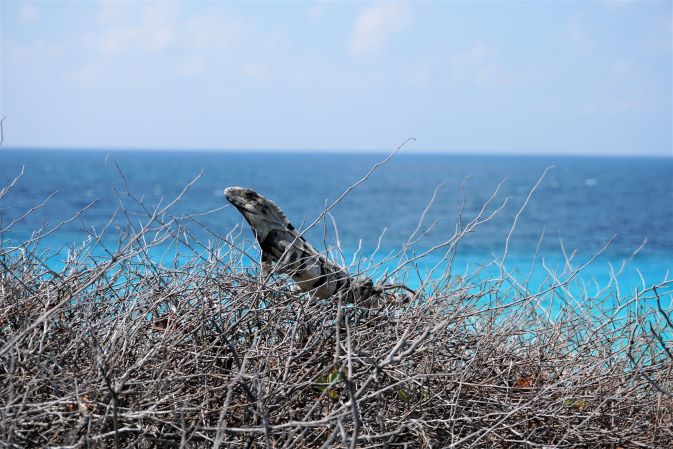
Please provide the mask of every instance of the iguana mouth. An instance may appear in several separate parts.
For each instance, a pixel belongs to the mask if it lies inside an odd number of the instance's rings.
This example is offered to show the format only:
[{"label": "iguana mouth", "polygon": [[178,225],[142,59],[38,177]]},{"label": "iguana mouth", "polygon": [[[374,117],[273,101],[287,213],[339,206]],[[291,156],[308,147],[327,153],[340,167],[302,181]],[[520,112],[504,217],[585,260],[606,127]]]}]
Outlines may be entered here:
[{"label": "iguana mouth", "polygon": [[240,187],[229,187],[224,190],[224,194],[227,200],[231,203],[238,209],[242,211],[247,211],[251,212],[254,210],[248,210],[253,202],[258,199],[259,195],[251,189]]}]

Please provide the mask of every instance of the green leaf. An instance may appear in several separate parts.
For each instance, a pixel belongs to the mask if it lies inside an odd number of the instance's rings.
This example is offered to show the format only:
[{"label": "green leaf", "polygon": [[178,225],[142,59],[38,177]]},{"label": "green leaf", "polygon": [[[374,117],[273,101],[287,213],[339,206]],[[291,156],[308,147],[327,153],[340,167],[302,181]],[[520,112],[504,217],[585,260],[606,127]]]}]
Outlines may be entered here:
[{"label": "green leaf", "polygon": [[564,402],[564,406],[570,408],[580,411],[584,410],[589,407],[589,403],[585,400],[578,400],[566,399]]},{"label": "green leaf", "polygon": [[406,391],[403,389],[399,389],[397,394],[399,399],[406,403],[408,403],[410,402],[410,398]]},{"label": "green leaf", "polygon": [[423,400],[425,400],[429,399],[430,391],[430,390],[428,386],[422,386],[421,391],[421,396]]},{"label": "green leaf", "polygon": [[338,382],[342,380],[341,372],[339,371],[331,371],[327,379],[329,383],[336,382]]},{"label": "green leaf", "polygon": [[332,371],[326,376],[321,376],[317,378],[316,386],[319,390],[319,391],[323,392],[328,396],[333,399],[338,399],[339,395],[338,391],[330,387],[334,382],[334,384],[342,380],[341,372],[337,371]]}]

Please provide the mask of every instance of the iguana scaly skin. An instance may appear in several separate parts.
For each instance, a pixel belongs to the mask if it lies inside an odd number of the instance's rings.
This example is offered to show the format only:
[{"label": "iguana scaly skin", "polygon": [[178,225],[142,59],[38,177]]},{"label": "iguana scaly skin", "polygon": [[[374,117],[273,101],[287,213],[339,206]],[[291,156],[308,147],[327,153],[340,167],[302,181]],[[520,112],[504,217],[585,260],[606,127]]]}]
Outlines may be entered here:
[{"label": "iguana scaly skin", "polygon": [[238,187],[225,188],[224,194],[227,199],[244,217],[253,231],[262,251],[262,264],[276,262],[276,271],[289,274],[301,291],[311,293],[320,298],[328,298],[340,293],[344,294],[348,302],[358,302],[380,292],[370,279],[351,277],[345,269],[331,262],[327,258],[312,247],[287,219],[279,207],[273,202],[261,196],[251,189]]}]

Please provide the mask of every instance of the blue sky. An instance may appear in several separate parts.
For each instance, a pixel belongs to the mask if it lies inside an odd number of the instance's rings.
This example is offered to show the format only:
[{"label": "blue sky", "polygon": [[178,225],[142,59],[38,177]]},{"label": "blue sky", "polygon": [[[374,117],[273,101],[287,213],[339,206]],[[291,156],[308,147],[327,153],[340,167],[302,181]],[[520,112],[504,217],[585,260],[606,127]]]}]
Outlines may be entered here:
[{"label": "blue sky", "polygon": [[406,150],[469,153],[665,155],[673,154],[673,2],[636,1],[349,3],[325,1],[312,3],[208,2],[1,2],[2,67],[0,96],[6,147],[142,148],[205,149],[390,150],[411,135],[418,140]]}]

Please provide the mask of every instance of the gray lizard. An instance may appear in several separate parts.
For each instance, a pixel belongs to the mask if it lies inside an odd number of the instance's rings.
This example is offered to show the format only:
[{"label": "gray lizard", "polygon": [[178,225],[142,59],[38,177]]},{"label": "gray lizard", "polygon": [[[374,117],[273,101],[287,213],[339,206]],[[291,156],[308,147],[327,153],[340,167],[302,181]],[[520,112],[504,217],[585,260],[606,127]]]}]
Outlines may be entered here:
[{"label": "gray lizard", "polygon": [[351,276],[346,269],[332,262],[312,247],[287,219],[279,207],[273,202],[263,197],[251,189],[239,187],[230,187],[225,189],[224,194],[227,200],[238,209],[250,226],[261,248],[263,264],[276,263],[276,271],[288,274],[294,281],[301,291],[311,293],[319,298],[330,298],[340,293],[344,294],[347,302],[356,303],[381,293],[382,289],[374,285],[371,279]]}]

